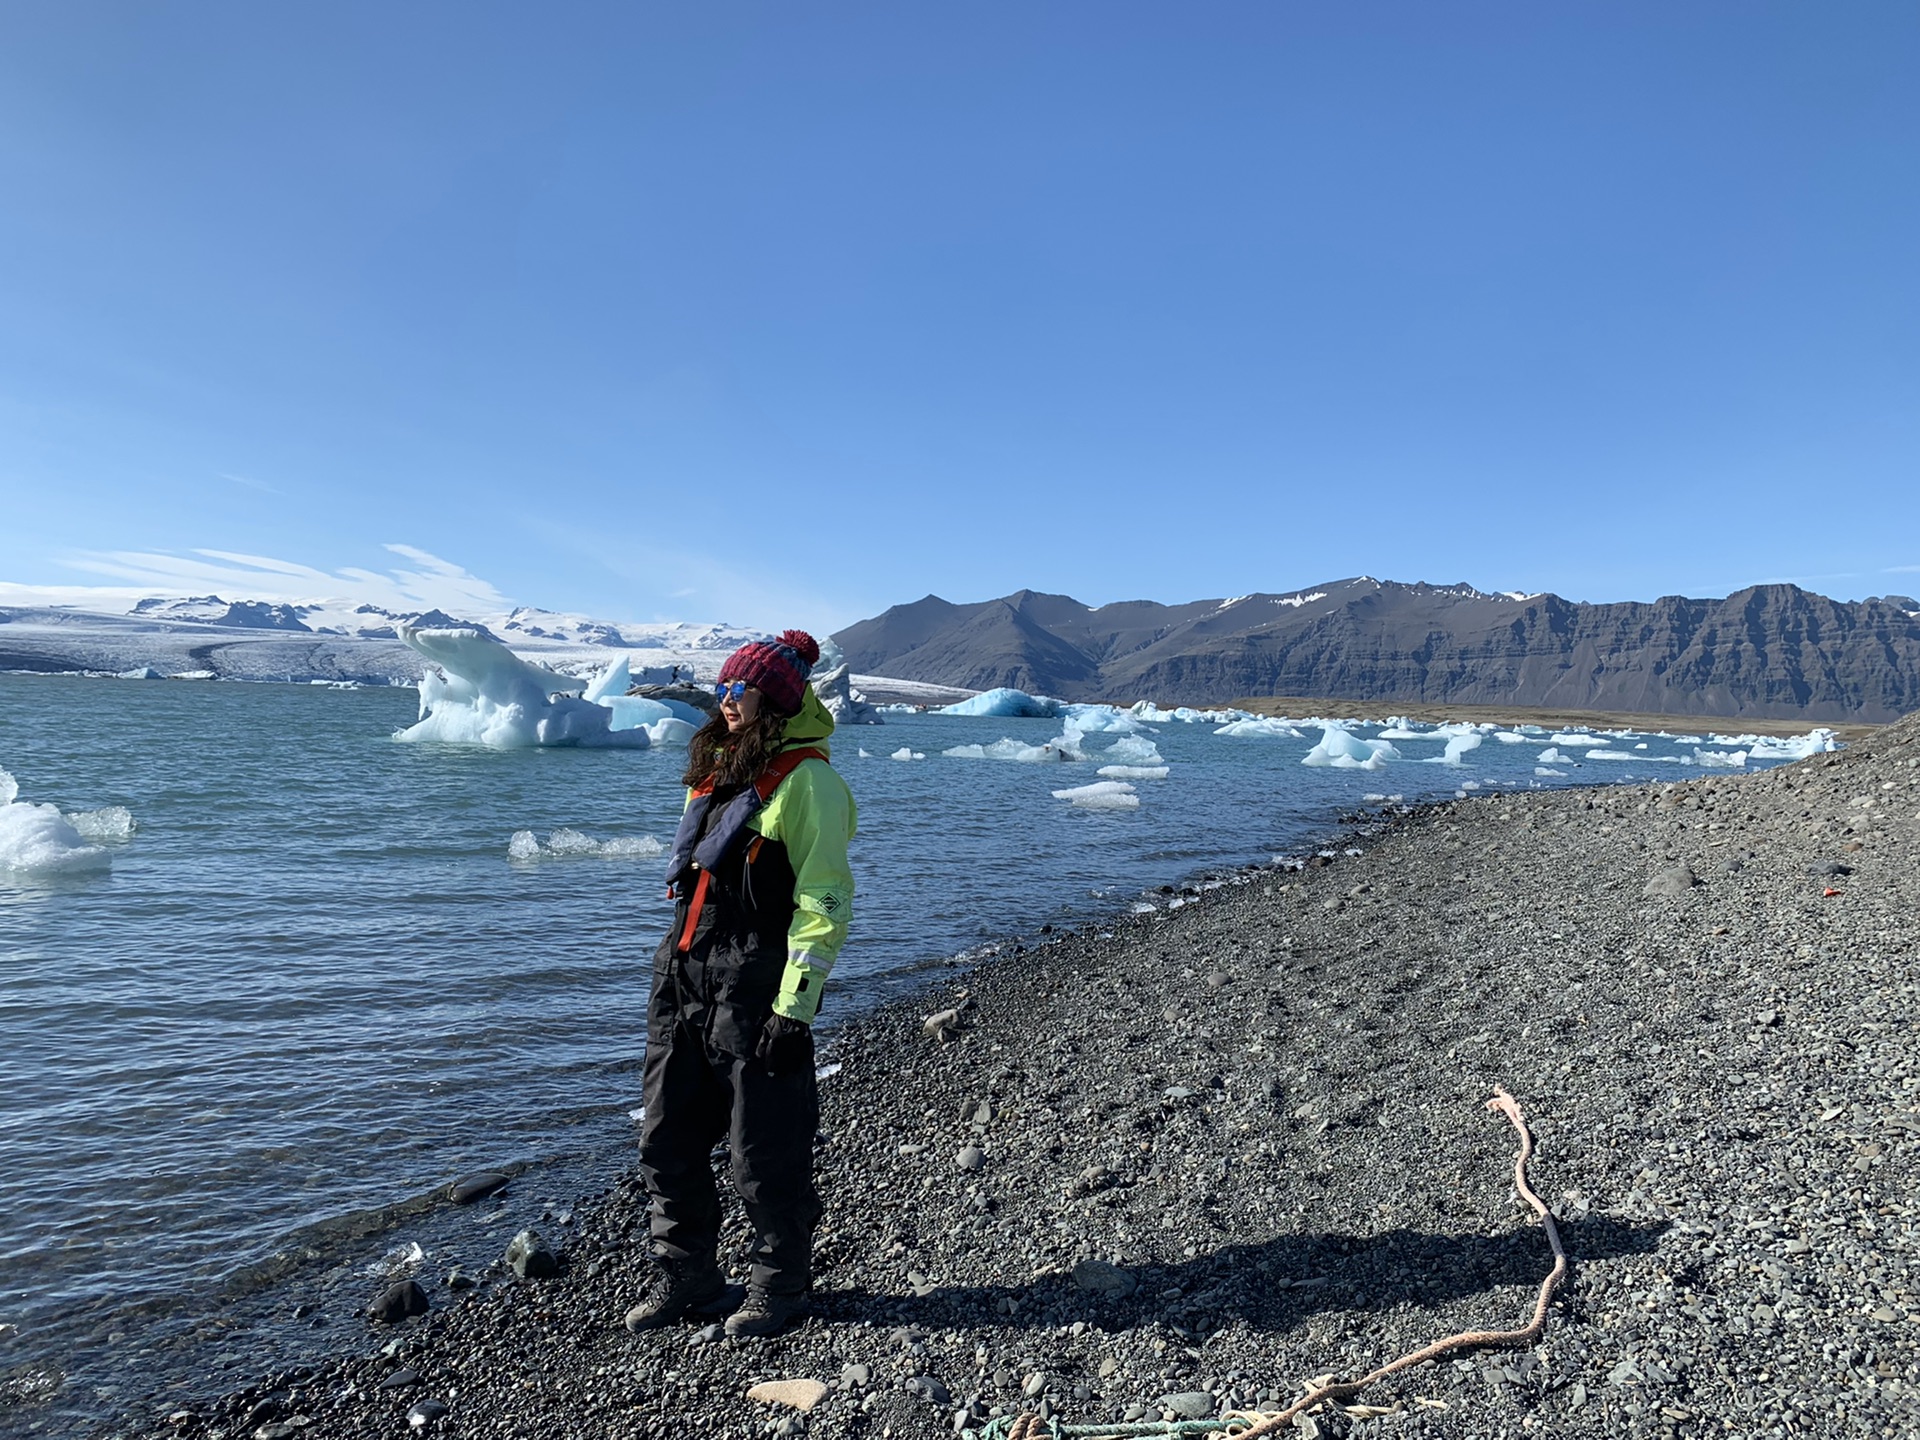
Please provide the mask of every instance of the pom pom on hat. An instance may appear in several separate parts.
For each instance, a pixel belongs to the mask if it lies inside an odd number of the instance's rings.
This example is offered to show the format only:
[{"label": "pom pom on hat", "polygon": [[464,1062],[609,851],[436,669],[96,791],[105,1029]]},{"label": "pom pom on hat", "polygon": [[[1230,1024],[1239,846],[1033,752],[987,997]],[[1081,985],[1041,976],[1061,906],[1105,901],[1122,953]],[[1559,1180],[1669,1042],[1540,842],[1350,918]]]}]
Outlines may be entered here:
[{"label": "pom pom on hat", "polygon": [[734,652],[721,668],[718,678],[722,683],[740,679],[759,690],[765,703],[778,714],[790,716],[799,712],[812,666],[819,658],[819,646],[812,636],[803,631],[787,630],[774,640],[750,642]]}]

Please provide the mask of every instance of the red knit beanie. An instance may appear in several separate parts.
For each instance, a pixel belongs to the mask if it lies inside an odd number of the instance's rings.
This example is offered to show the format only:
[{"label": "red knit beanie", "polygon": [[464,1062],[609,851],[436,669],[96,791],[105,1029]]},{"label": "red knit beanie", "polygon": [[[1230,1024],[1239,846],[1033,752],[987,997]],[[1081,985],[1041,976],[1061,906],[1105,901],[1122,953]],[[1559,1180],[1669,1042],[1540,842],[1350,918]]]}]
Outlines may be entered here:
[{"label": "red knit beanie", "polygon": [[790,716],[799,712],[812,666],[820,658],[817,641],[804,631],[787,630],[774,640],[750,642],[734,652],[720,669],[718,680],[723,683],[739,679],[759,690],[766,704],[778,714]]}]

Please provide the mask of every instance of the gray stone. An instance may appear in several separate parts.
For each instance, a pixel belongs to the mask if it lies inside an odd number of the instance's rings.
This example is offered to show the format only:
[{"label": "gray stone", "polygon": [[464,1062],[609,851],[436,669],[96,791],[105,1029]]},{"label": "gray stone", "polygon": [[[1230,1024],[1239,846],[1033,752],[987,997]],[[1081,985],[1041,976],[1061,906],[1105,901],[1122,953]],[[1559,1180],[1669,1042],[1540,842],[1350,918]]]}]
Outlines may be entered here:
[{"label": "gray stone", "polygon": [[1213,1417],[1217,1412],[1217,1405],[1211,1392],[1202,1390],[1168,1393],[1157,1402],[1164,1409],[1171,1410],[1179,1418],[1196,1420]]},{"label": "gray stone", "polygon": [[849,1363],[843,1366],[840,1378],[843,1387],[865,1387],[871,1383],[872,1375],[871,1366],[863,1363]]},{"label": "gray stone", "polygon": [[1643,890],[1643,895],[1652,898],[1675,898],[1688,894],[1699,882],[1688,865],[1681,863],[1660,869],[1647,882]]},{"label": "gray stone", "polygon": [[429,1308],[428,1298],[423,1288],[415,1281],[408,1279],[393,1283],[373,1301],[369,1308],[368,1316],[378,1324],[396,1324],[410,1317],[426,1314]]},{"label": "gray stone", "polygon": [[559,1265],[557,1256],[535,1232],[529,1229],[518,1233],[510,1243],[503,1258],[508,1267],[521,1279],[540,1279],[549,1278],[558,1273]]},{"label": "gray stone", "polygon": [[1074,1285],[1082,1290],[1115,1298],[1123,1298],[1134,1293],[1138,1284],[1133,1274],[1107,1261],[1089,1259],[1074,1264],[1071,1277]]},{"label": "gray stone", "polygon": [[466,1205],[495,1194],[509,1183],[511,1177],[500,1172],[482,1171],[455,1180],[449,1187],[448,1198],[453,1204]]},{"label": "gray stone", "polygon": [[984,1153],[978,1146],[970,1144],[962,1148],[958,1153],[955,1161],[957,1168],[963,1171],[977,1171],[983,1168],[985,1161]]},{"label": "gray stone", "polygon": [[416,1430],[428,1428],[449,1414],[449,1407],[438,1398],[428,1398],[411,1407],[406,1416],[409,1427]]},{"label": "gray stone", "polygon": [[419,1374],[414,1370],[403,1368],[390,1373],[379,1382],[379,1387],[385,1389],[399,1389],[411,1387],[419,1382]]},{"label": "gray stone", "polygon": [[905,1383],[905,1387],[911,1394],[944,1408],[952,1404],[952,1395],[946,1386],[936,1378],[928,1375],[910,1376]]}]

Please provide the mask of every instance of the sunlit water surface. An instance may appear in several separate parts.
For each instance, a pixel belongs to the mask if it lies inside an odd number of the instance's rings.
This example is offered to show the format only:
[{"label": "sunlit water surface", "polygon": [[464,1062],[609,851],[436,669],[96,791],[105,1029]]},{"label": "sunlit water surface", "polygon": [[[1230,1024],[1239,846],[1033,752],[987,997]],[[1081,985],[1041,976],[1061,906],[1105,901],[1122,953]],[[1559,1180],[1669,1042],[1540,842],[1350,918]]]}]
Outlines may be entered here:
[{"label": "sunlit water surface", "polygon": [[[365,1345],[350,1316],[389,1274],[486,1263],[521,1224],[554,1224],[631,1156],[649,955],[668,918],[660,857],[509,859],[510,836],[570,827],[598,840],[671,836],[682,756],[661,751],[496,751],[393,743],[391,732],[415,718],[413,692],[0,676],[0,765],[18,777],[23,798],[77,810],[126,805],[139,826],[105,874],[42,883],[0,874],[0,1323],[19,1327],[0,1343],[0,1431],[59,1433],[77,1417],[168,1403],[167,1386],[234,1383],[315,1346]],[[1165,724],[1151,733],[1172,775],[1137,782],[1138,810],[1080,810],[1049,792],[1096,780],[1094,763],[1042,765],[945,758],[944,748],[1009,736],[1034,744],[1060,732],[1059,721],[899,716],[839,734],[833,751],[860,804],[855,921],[822,1028],[989,941],[1117,914],[1162,884],[1308,846],[1369,792],[1418,800],[1476,785],[1566,784],[1699,773],[1650,763],[1572,768],[1564,780],[1533,775],[1540,745],[1484,744],[1459,768],[1419,763],[1439,742],[1400,742],[1408,760],[1377,773],[1301,766],[1313,740],[1215,738],[1209,725]],[[519,1172],[506,1197],[477,1214],[432,1203],[452,1176],[502,1166]],[[1691,749],[1654,740],[1649,756]],[[927,759],[890,759],[903,744]]]}]

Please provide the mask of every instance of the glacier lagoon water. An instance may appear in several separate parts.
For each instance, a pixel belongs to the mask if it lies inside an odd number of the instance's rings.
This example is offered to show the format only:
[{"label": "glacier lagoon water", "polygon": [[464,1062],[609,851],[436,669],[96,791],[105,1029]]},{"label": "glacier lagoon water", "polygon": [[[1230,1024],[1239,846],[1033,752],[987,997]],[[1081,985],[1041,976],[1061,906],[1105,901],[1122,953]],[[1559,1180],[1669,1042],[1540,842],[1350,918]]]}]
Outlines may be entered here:
[{"label": "glacier lagoon water", "polygon": [[[648,958],[668,919],[659,858],[638,840],[669,838],[679,804],[676,752],[520,750],[391,743],[416,714],[414,692],[0,676],[0,758],[27,798],[75,811],[125,805],[138,827],[104,873],[40,879],[0,876],[0,1323],[18,1327],[0,1358],[0,1430],[170,1403],[166,1394],[239,1382],[309,1351],[371,1344],[355,1314],[390,1275],[417,1273],[432,1288],[452,1263],[483,1267],[522,1224],[542,1224],[562,1240],[569,1207],[626,1165],[635,1133]],[[1216,737],[1208,725],[1153,726],[1167,778],[1133,778],[1136,809],[1078,807],[1052,793],[1096,781],[1100,763],[1032,764],[945,757],[945,748],[1057,736],[1059,720],[891,715],[888,725],[842,730],[833,751],[861,806],[855,925],[821,1024],[915,985],[979,945],[1165,902],[1157,886],[1319,843],[1369,793],[1419,800],[1479,787],[1695,778],[1701,771],[1656,760],[1694,747],[1651,738],[1643,759],[1558,765],[1563,777],[1534,775],[1544,742],[1480,745],[1457,767],[1420,763],[1441,740],[1396,740],[1403,760],[1373,771],[1302,766],[1318,738]],[[457,1212],[434,1199],[454,1176],[484,1167],[517,1171],[500,1201]],[[614,845],[598,853],[511,859],[510,837],[568,830]]]}]

